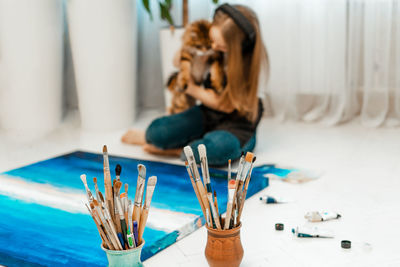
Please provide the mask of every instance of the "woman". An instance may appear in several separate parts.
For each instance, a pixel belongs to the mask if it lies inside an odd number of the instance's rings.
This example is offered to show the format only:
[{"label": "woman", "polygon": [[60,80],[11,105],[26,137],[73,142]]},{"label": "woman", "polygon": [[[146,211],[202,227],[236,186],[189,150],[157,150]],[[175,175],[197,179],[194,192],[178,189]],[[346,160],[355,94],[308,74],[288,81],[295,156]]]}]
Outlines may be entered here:
[{"label": "woman", "polygon": [[[261,38],[257,16],[252,10],[245,6],[224,4],[217,8],[210,32],[213,49],[224,53],[225,69],[227,80],[227,84],[222,94],[218,95],[212,90],[208,90],[193,83],[189,83],[186,93],[203,103],[179,114],[161,117],[153,121],[147,129],[145,134],[134,131],[130,131],[122,137],[122,142],[144,145],[144,150],[151,153],[166,155],[176,155],[185,158],[182,152],[183,146],[190,145],[194,152],[200,143],[206,146],[209,165],[216,166],[226,165],[229,159],[233,160],[239,158],[242,151],[253,151],[256,141],[256,129],[263,112],[262,103],[258,97],[258,82],[263,63],[268,66],[267,54]],[[197,161],[199,156],[195,152],[196,157]]]}]

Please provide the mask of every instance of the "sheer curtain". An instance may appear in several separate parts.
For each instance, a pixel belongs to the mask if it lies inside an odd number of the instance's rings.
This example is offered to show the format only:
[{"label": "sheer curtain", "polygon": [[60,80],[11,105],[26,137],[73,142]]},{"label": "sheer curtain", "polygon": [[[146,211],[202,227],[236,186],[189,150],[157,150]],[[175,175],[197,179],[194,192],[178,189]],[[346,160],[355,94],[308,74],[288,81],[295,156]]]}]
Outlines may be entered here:
[{"label": "sheer curtain", "polygon": [[327,125],[335,125],[360,116],[362,125],[373,127],[384,125],[395,126],[400,125],[400,0],[248,0],[246,1],[226,1],[233,4],[241,4],[249,6],[255,10],[259,17],[263,38],[269,53],[271,68],[269,81],[261,85],[274,116],[280,120],[291,119],[309,122],[320,122]]}]

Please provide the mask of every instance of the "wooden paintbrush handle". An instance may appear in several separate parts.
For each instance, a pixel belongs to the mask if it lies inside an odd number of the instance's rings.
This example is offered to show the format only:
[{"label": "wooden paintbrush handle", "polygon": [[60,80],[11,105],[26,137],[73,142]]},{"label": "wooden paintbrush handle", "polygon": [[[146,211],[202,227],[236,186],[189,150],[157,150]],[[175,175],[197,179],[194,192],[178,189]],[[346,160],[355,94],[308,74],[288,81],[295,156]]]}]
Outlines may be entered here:
[{"label": "wooden paintbrush handle", "polygon": [[108,239],[106,235],[102,229],[100,227],[99,230],[100,232],[101,230],[100,234],[102,238],[104,245],[106,245],[108,249],[112,250],[116,250],[115,249]]},{"label": "wooden paintbrush handle", "polygon": [[199,195],[200,195],[203,202],[204,209],[205,209],[210,206],[209,205],[207,198],[207,195],[203,185],[201,181],[199,180],[200,181],[196,181],[196,185],[198,189]]},{"label": "wooden paintbrush handle", "polygon": [[143,209],[140,218],[139,228],[138,235],[138,239],[140,245],[142,242],[142,238],[146,224],[148,216],[149,210],[147,209]]},{"label": "wooden paintbrush handle", "polygon": [[141,212],[141,207],[136,205],[134,205],[133,212],[132,221],[137,221],[139,225],[137,226],[140,227],[140,222],[139,224],[140,220]]},{"label": "wooden paintbrush handle", "polygon": [[232,203],[229,203],[228,201],[227,206],[227,210],[225,219],[225,223],[224,228],[225,230],[229,229],[230,221],[231,221],[232,209]]},{"label": "wooden paintbrush handle", "polygon": [[128,212],[125,212],[124,215],[125,220],[127,229],[129,229],[129,223],[128,216]]},{"label": "wooden paintbrush handle", "polygon": [[109,241],[106,234],[104,233],[103,229],[98,223],[92,214],[92,217],[95,223],[101,238],[103,242],[107,247],[107,248],[113,250],[111,249],[115,249],[114,248],[110,242]]},{"label": "wooden paintbrush handle", "polygon": [[102,219],[101,216],[100,217],[97,213],[98,218],[102,221],[102,224],[108,236],[114,247],[114,248],[118,248],[122,249],[122,248],[119,244],[119,243],[118,239],[114,240],[113,235],[113,233],[110,227],[109,226],[107,221]]},{"label": "wooden paintbrush handle", "polygon": [[118,233],[122,233],[121,223],[120,220],[117,220],[117,225],[116,223],[117,227],[117,231]]},{"label": "wooden paintbrush handle", "polygon": [[221,224],[220,226],[219,216],[217,212],[216,213],[216,209],[214,203],[212,199],[211,193],[208,194],[208,199],[210,204],[208,205],[210,205],[212,218],[213,218],[217,229],[220,230],[221,230]]},{"label": "wooden paintbrush handle", "polygon": [[202,199],[198,191],[196,184],[195,184],[193,179],[192,178],[191,176],[190,178],[191,182],[197,198],[201,207],[204,217],[206,216],[206,212],[204,207]]},{"label": "wooden paintbrush handle", "polygon": [[245,200],[247,193],[247,188],[246,186],[242,195],[242,198],[241,203],[239,209],[237,221],[237,224],[241,223],[240,222],[242,212],[244,205]]},{"label": "wooden paintbrush handle", "polygon": [[110,220],[109,220],[105,223],[107,223],[110,230],[110,232],[109,237],[114,246],[117,250],[122,250],[122,247],[119,241],[115,227],[115,224]]}]

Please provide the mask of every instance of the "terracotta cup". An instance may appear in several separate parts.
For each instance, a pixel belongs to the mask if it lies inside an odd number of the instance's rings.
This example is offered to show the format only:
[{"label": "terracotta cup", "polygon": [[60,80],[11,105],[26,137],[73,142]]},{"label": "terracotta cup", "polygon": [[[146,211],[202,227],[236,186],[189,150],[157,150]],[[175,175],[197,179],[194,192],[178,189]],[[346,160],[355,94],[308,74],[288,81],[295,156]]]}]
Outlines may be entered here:
[{"label": "terracotta cup", "polygon": [[209,266],[214,267],[235,267],[239,266],[242,260],[244,252],[242,246],[240,237],[240,233],[241,223],[237,227],[232,229],[226,230],[222,230],[212,229],[206,226],[208,233],[207,243],[205,251],[205,255],[208,262]]}]

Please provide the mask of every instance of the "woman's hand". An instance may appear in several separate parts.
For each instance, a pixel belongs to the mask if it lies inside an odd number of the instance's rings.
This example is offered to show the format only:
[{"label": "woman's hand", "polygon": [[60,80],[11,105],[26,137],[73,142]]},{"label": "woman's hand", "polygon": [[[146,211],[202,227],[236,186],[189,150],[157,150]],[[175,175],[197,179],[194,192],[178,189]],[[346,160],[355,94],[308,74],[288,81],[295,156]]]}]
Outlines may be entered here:
[{"label": "woman's hand", "polygon": [[221,97],[217,94],[211,89],[204,89],[204,88],[197,85],[191,80],[190,80],[187,87],[186,92],[189,95],[203,103],[206,106],[212,109],[223,112],[228,113],[233,112],[234,108],[232,106],[228,107],[227,108],[224,104],[223,108],[220,103],[221,103]]}]

